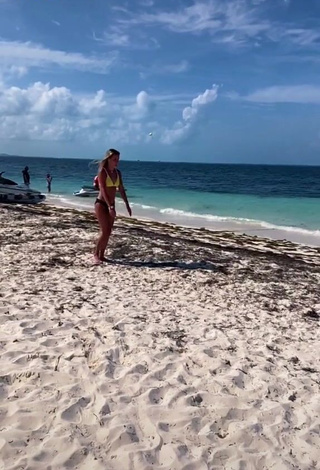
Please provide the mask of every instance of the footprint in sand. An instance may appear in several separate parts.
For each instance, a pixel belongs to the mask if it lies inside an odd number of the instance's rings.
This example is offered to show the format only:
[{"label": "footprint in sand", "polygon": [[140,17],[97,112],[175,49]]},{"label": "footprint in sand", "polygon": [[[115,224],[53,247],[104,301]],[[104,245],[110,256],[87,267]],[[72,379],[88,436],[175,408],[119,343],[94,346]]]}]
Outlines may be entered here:
[{"label": "footprint in sand", "polygon": [[146,365],[140,364],[136,364],[138,365],[133,366],[131,370],[128,372],[131,374],[138,374],[145,375],[148,371],[148,367]]},{"label": "footprint in sand", "polygon": [[154,388],[156,389],[152,389],[149,393],[149,397],[150,403],[154,404],[158,404],[162,402],[164,396],[163,395],[164,391],[160,388]]},{"label": "footprint in sand", "polygon": [[46,339],[40,343],[43,346],[48,347],[52,347],[57,345],[58,343],[59,342],[55,339],[48,338]]},{"label": "footprint in sand", "polygon": [[91,399],[88,397],[81,397],[76,403],[72,405],[64,411],[62,413],[60,417],[66,421],[71,422],[80,422],[81,418],[80,416],[81,414],[81,409],[84,408],[90,403]]},{"label": "footprint in sand", "polygon": [[169,432],[170,431],[170,427],[169,423],[167,423],[159,422],[158,425],[159,430],[166,432]]},{"label": "footprint in sand", "polygon": [[177,448],[177,453],[179,457],[179,458],[187,456],[189,452],[187,445],[179,445]]},{"label": "footprint in sand", "polygon": [[114,439],[111,439],[117,448],[120,444],[123,448],[123,446],[130,445],[133,443],[137,443],[139,442],[139,438],[137,434],[136,429],[134,425],[129,423],[129,424],[124,425],[123,430],[123,431],[119,432],[121,433],[116,435]]},{"label": "footprint in sand", "polygon": [[99,413],[100,416],[104,416],[110,414],[111,412],[110,407],[108,403],[105,403],[102,407]]},{"label": "footprint in sand", "polygon": [[84,447],[82,447],[74,452],[68,459],[65,463],[64,461],[64,467],[72,469],[79,468],[78,466],[85,460],[88,454],[88,450]]}]

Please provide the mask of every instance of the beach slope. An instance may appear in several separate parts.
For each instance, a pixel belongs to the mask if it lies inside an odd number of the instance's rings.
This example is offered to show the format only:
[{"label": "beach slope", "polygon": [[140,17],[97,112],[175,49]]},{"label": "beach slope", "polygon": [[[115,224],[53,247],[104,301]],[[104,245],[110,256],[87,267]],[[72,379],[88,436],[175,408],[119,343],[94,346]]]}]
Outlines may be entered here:
[{"label": "beach slope", "polygon": [[290,469],[309,470],[320,466],[320,249],[223,232],[213,232],[122,218],[118,220],[110,243],[109,262],[97,267],[91,264],[93,244],[98,232],[97,223],[91,213],[48,206],[4,206],[0,206],[0,468],[39,470],[77,469],[84,470],[213,470]]}]

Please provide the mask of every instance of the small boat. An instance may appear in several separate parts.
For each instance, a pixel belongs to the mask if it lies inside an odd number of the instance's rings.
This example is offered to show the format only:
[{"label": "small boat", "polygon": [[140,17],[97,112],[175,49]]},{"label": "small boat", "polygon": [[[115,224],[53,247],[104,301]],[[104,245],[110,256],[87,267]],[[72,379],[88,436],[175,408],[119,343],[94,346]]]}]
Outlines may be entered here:
[{"label": "small boat", "polygon": [[99,191],[99,189],[98,189],[93,186],[82,186],[82,188],[78,191],[73,192],[73,195],[79,197],[98,197]]},{"label": "small boat", "polygon": [[0,203],[5,203],[28,204],[36,204],[40,202],[45,202],[46,196],[39,191],[32,189],[25,185],[21,185],[9,179],[2,177],[4,172],[0,172]]},{"label": "small boat", "polygon": [[[98,197],[99,193],[99,189],[98,189],[94,186],[87,186],[85,185],[78,191],[73,192],[73,195],[79,197]],[[117,190],[116,197],[120,196],[120,194]]]}]

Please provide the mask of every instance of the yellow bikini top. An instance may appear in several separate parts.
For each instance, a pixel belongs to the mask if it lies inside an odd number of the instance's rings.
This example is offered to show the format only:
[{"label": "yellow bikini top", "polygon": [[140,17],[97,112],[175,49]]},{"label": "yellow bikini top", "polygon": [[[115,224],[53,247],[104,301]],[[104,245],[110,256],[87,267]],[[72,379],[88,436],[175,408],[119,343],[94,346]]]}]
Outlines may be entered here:
[{"label": "yellow bikini top", "polygon": [[105,169],[107,177],[106,180],[106,187],[119,187],[120,185],[120,179],[118,171],[116,169],[117,177],[115,182],[114,182],[109,175],[106,169]]}]

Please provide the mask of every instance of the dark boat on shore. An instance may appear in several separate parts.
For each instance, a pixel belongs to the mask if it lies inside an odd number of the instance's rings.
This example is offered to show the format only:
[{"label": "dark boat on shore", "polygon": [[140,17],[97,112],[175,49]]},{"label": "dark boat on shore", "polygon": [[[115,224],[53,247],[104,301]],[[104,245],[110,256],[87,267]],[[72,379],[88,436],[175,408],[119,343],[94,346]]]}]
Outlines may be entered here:
[{"label": "dark boat on shore", "polygon": [[0,172],[0,203],[5,203],[28,204],[36,204],[45,201],[46,197],[45,195],[41,194],[41,192],[30,188],[26,185],[20,185],[12,180],[11,180],[2,176],[4,172]]}]

